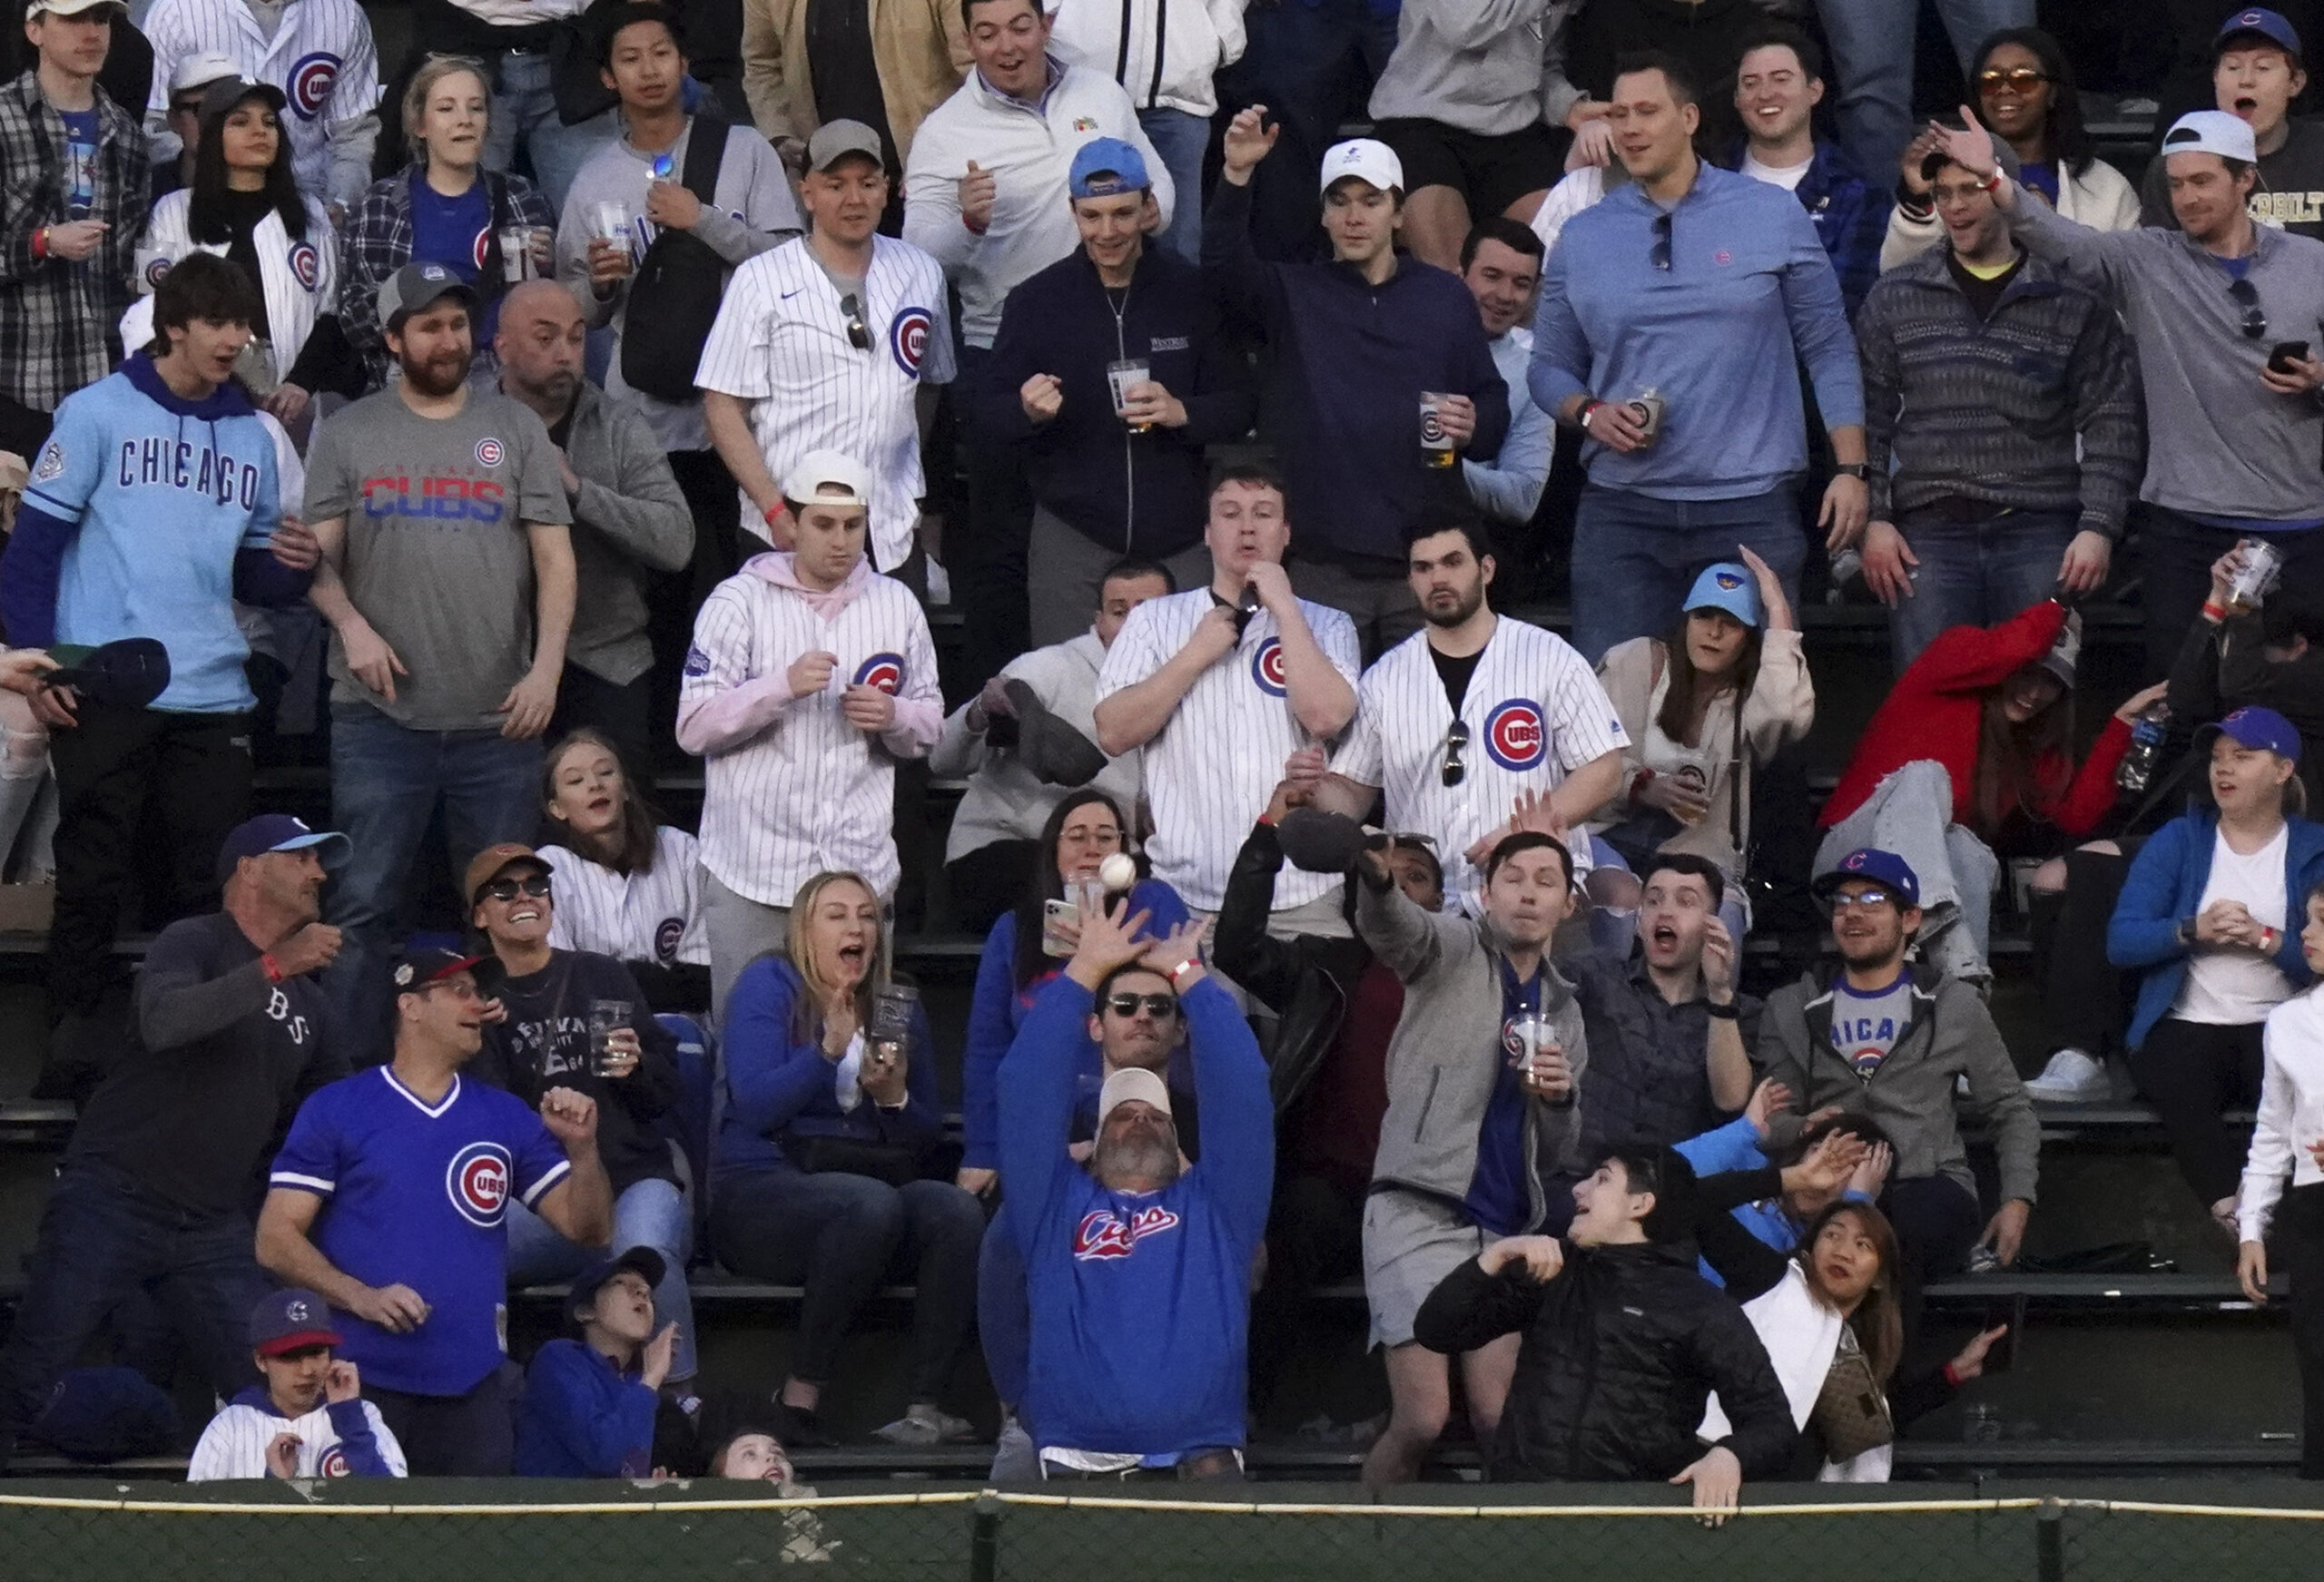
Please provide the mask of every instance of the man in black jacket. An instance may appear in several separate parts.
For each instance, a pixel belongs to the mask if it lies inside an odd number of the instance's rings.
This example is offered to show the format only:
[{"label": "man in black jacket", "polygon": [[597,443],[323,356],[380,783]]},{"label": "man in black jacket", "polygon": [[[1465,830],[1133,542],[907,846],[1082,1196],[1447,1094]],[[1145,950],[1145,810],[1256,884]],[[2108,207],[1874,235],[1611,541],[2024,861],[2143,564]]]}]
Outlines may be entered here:
[{"label": "man in black jacket", "polygon": [[[1450,1354],[1475,1349],[1513,1331],[1523,1337],[1488,1469],[1497,1481],[1661,1479],[1693,1487],[1693,1503],[1718,1522],[1736,1506],[1743,1479],[1774,1477],[1789,1462],[1797,1435],[1789,1406],[1763,1345],[1738,1305],[1698,1273],[1693,1236],[1697,1194],[1693,1169],[1671,1149],[1613,1155],[1574,1188],[1575,1215],[1565,1241],[1532,1236],[1499,1240],[1440,1282],[1415,1316],[1414,1336],[1423,1346]],[[1715,1390],[1733,1426],[1729,1436],[1706,1448],[1695,1431]]]},{"label": "man in black jacket", "polygon": [[978,413],[991,442],[1019,445],[1036,504],[1030,528],[1028,587],[1031,644],[1040,648],[1067,641],[1085,629],[1107,569],[1126,556],[1162,561],[1181,588],[1199,587],[1212,577],[1203,536],[1208,510],[1204,447],[1246,435],[1256,408],[1243,358],[1221,333],[1217,310],[1200,270],[1167,248],[1148,249],[1145,224],[1156,212],[1149,178],[1139,149],[1117,138],[1093,138],[1076,151],[1067,187],[1081,248],[1014,288],[1006,302]]}]

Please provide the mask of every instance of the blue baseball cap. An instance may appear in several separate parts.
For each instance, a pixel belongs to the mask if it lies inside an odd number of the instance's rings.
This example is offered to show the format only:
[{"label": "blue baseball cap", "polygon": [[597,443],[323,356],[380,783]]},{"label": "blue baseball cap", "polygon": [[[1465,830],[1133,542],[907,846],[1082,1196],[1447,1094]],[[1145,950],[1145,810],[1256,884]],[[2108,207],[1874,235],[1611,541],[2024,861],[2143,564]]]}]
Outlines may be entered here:
[{"label": "blue baseball cap", "polygon": [[1069,168],[1068,189],[1071,199],[1108,197],[1145,190],[1152,184],[1141,152],[1122,139],[1100,136],[1084,143],[1077,150]]},{"label": "blue baseball cap", "polygon": [[2303,50],[2299,35],[2289,20],[2277,11],[2262,8],[2248,8],[2228,15],[2214,39],[2214,56],[2224,53],[2229,43],[2240,35],[2257,34],[2281,47],[2298,63],[2302,57]]},{"label": "blue baseball cap", "polygon": [[2301,740],[2297,731],[2282,714],[2262,706],[2248,705],[2235,710],[2220,721],[2201,726],[2196,731],[2194,743],[2197,753],[2207,755],[2215,738],[2222,733],[2248,749],[2268,751],[2296,763],[2300,756]]},{"label": "blue baseball cap", "polygon": [[583,1270],[572,1282],[568,1292],[568,1308],[576,1315],[593,1307],[599,1292],[615,1276],[625,1272],[636,1273],[650,1289],[659,1285],[666,1273],[666,1263],[655,1249],[637,1244],[616,1255],[599,1259]]},{"label": "blue baseball cap", "polygon": [[1817,877],[1810,887],[1817,900],[1827,902],[1844,883],[1859,880],[1883,885],[1903,898],[1905,906],[1919,907],[1918,880],[1914,870],[1897,854],[1876,849],[1857,849],[1842,859],[1835,868]]},{"label": "blue baseball cap", "polygon": [[1703,609],[1718,609],[1754,629],[1764,626],[1765,610],[1753,573],[1744,565],[1731,562],[1710,565],[1699,575],[1682,608],[1689,613]]},{"label": "blue baseball cap", "polygon": [[269,1293],[255,1305],[249,1318],[248,1337],[251,1348],[263,1355],[273,1356],[310,1346],[339,1346],[342,1338],[331,1326],[330,1310],[325,1299],[311,1290],[293,1288]]},{"label": "blue baseball cap", "polygon": [[327,870],[334,870],[347,861],[351,853],[351,841],[345,834],[334,831],[316,831],[297,817],[279,813],[258,815],[230,830],[222,847],[217,863],[217,880],[222,884],[231,876],[241,860],[273,853],[313,849]]}]

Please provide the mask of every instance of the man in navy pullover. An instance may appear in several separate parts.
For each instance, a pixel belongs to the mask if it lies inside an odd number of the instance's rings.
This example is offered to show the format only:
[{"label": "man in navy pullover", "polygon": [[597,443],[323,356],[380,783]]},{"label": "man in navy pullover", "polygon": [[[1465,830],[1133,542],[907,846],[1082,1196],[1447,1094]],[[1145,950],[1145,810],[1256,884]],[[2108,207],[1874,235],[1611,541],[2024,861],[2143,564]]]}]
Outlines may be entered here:
[{"label": "man in navy pullover", "polygon": [[[1167,564],[1178,587],[1198,586],[1211,576],[1202,535],[1207,513],[1205,446],[1247,434],[1256,407],[1239,349],[1222,334],[1214,299],[1198,269],[1167,248],[1148,249],[1144,225],[1155,204],[1143,154],[1127,141],[1100,137],[1081,144],[1069,169],[1068,200],[1082,244],[1077,251],[1027,280],[1009,293],[977,412],[990,439],[1019,447],[1035,498],[1028,565],[1031,638],[1037,648],[1066,642],[1085,630],[1108,569],[1128,555]],[[1143,364],[1144,378],[1131,379],[1120,363]]]},{"label": "man in navy pullover", "polygon": [[105,986],[117,914],[128,890],[135,836],[149,796],[157,800],[169,855],[149,870],[172,919],[207,909],[222,839],[247,814],[251,774],[247,717],[256,703],[242,672],[248,646],[235,621],[231,601],[281,607],[304,597],[316,556],[313,537],[281,518],[275,441],[230,374],[263,310],[256,286],[238,264],[201,254],[173,270],[154,294],[155,342],[107,378],[68,397],[33,468],[0,570],[0,611],[14,645],[98,644],[132,635],[159,639],[170,654],[170,684],[148,708],[105,705],[57,688],[34,695],[34,710],[51,729],[62,815],[55,840],[58,890],[48,964],[51,1008],[64,1019],[93,1013]]},{"label": "man in navy pullover", "polygon": [[1458,277],[1397,252],[1404,180],[1398,157],[1384,144],[1365,138],[1335,144],[1323,162],[1324,226],[1334,252],[1331,264],[1262,262],[1251,243],[1251,178],[1282,129],[1263,126],[1264,105],[1238,113],[1225,136],[1223,173],[1204,221],[1204,259],[1232,310],[1264,330],[1272,365],[1261,426],[1276,447],[1295,537],[1294,588],[1301,597],[1345,611],[1355,624],[1367,662],[1420,628],[1422,616],[1405,575],[1405,549],[1432,489],[1460,489],[1460,469],[1423,460],[1421,396],[1441,396],[1435,417],[1456,457],[1487,461],[1497,456],[1510,424],[1509,398],[1470,291]]},{"label": "man in navy pullover", "polygon": [[[1275,1128],[1265,1064],[1231,996],[1205,979],[1195,924],[1152,942],[1136,938],[1145,916],[1124,917],[1085,917],[1076,955],[1031,1010],[1001,1066],[1000,1149],[1010,1227],[1025,1255],[1032,1318],[1031,1363],[1024,1412],[1047,1478],[1238,1478],[1244,1440],[1249,1273],[1268,1216]],[[1167,1088],[1151,1070],[1118,1069],[1101,1090],[1098,1139],[1087,1169],[1067,1155],[1078,1068],[1088,1038],[1101,1037],[1101,1017],[1185,1021],[1206,1133],[1203,1162],[1183,1164]]]}]

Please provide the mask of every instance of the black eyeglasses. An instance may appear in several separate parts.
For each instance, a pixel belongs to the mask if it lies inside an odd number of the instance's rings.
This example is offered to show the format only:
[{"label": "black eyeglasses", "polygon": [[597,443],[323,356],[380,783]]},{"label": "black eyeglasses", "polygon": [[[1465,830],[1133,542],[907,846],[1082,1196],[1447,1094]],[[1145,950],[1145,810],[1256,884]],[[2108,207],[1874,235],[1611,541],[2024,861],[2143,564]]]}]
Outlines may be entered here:
[{"label": "black eyeglasses", "polygon": [[1173,996],[1162,993],[1139,994],[1125,991],[1112,995],[1107,1001],[1108,1007],[1117,1015],[1127,1018],[1135,1017],[1141,1007],[1156,1021],[1170,1020],[1179,1013],[1178,1002]]},{"label": "black eyeglasses", "polygon": [[1989,69],[1981,73],[1978,79],[1982,91],[1987,94],[2005,88],[2021,94],[2030,93],[2035,88],[2053,80],[2049,74],[2034,68],[2017,68],[2009,70]]},{"label": "black eyeglasses", "polygon": [[546,874],[534,874],[520,880],[514,879],[496,879],[483,887],[483,894],[497,901],[507,903],[516,900],[520,893],[536,898],[547,898],[551,892],[551,878]]},{"label": "black eyeglasses", "polygon": [[2229,291],[2230,298],[2245,310],[2240,331],[2246,339],[2256,340],[2265,339],[2269,332],[2268,320],[2260,304],[2256,287],[2247,279],[2236,279],[2230,283]]},{"label": "black eyeglasses", "polygon": [[1653,222],[1653,229],[1656,239],[1649,251],[1649,264],[1656,270],[1667,271],[1672,268],[1672,217],[1668,213],[1658,214]]},{"label": "black eyeglasses", "polygon": [[857,297],[853,292],[842,297],[841,305],[847,318],[846,329],[851,345],[860,350],[869,350],[872,347],[872,339],[862,319],[861,307]]},{"label": "black eyeglasses", "polygon": [[1448,788],[1460,786],[1465,779],[1465,767],[1462,756],[1470,742],[1470,730],[1464,721],[1455,719],[1448,732],[1445,743],[1445,757],[1442,771],[1442,783]]}]

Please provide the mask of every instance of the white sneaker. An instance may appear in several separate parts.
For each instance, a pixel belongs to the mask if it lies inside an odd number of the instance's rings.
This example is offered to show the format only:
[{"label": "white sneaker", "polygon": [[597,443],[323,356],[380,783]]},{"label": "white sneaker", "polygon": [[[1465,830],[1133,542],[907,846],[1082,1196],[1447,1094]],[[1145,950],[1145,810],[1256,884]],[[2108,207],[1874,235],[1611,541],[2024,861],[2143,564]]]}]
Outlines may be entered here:
[{"label": "white sneaker", "polygon": [[1041,1475],[1038,1456],[1030,1436],[1015,1416],[1011,1414],[1005,1419],[996,1443],[996,1452],[990,1473],[990,1480],[997,1483],[1035,1482],[1040,1480]]},{"label": "white sneaker", "polygon": [[2102,1103],[2112,1098],[2112,1084],[2103,1063],[2081,1049],[2067,1046],[2055,1052],[2040,1076],[2023,1085],[2030,1097],[2044,1103]]},{"label": "white sneaker", "polygon": [[891,1444],[923,1447],[973,1439],[975,1428],[968,1420],[948,1414],[929,1404],[911,1405],[905,1417],[874,1430],[874,1437]]}]

